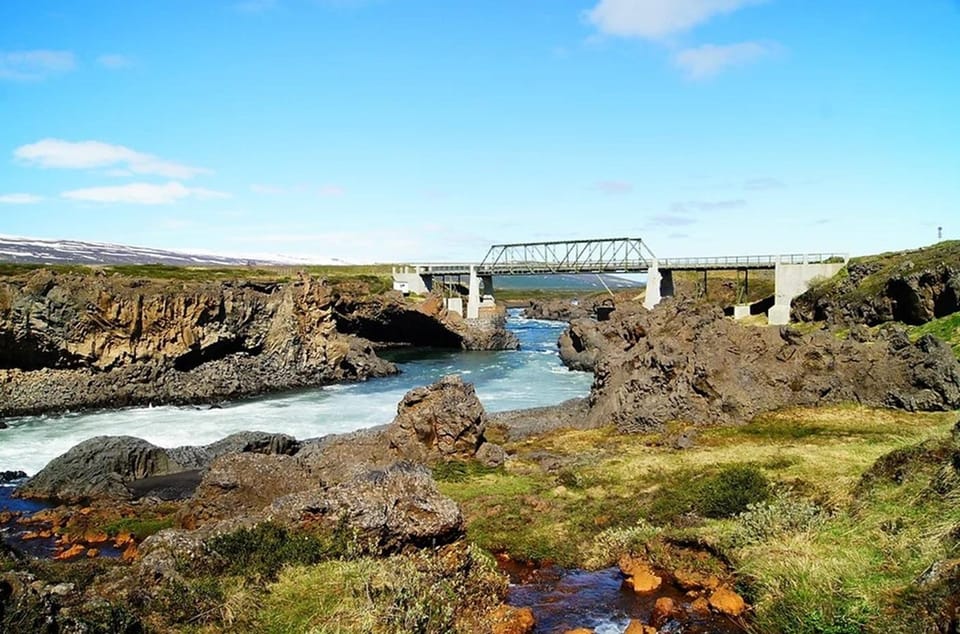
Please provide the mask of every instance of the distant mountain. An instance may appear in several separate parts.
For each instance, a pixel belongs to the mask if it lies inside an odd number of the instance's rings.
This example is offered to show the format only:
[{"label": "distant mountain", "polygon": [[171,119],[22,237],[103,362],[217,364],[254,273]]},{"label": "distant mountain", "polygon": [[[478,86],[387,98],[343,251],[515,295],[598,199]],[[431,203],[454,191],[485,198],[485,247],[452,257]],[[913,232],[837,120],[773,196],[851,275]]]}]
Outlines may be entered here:
[{"label": "distant mountain", "polygon": [[342,264],[346,263],[332,258],[309,261],[278,256],[267,258],[244,258],[205,254],[197,254],[123,245],[69,240],[46,240],[4,236],[0,235],[0,262],[34,264],[38,263],[57,264],[115,265],[122,264],[162,264],[178,266],[242,266],[246,265],[265,266],[273,265]]}]

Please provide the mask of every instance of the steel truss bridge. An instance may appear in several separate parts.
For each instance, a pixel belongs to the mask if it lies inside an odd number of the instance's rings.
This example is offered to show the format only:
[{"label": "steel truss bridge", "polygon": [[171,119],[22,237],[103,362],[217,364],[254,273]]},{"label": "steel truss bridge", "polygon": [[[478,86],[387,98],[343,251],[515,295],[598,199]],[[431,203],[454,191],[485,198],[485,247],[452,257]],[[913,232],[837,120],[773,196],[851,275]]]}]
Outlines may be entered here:
[{"label": "steel truss bridge", "polygon": [[556,274],[637,273],[647,273],[652,268],[677,271],[744,270],[776,269],[777,264],[807,264],[845,262],[848,257],[844,254],[831,253],[674,258],[657,258],[641,238],[610,238],[598,239],[504,244],[491,246],[481,263],[412,264],[416,274],[444,277],[475,274],[480,277]]}]

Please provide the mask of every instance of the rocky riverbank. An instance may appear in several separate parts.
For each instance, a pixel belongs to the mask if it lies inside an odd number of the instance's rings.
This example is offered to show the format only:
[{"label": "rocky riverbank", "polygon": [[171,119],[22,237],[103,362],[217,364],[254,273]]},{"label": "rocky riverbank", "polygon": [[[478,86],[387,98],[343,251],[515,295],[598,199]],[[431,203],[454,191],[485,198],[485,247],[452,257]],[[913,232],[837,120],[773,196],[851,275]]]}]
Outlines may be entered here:
[{"label": "rocky riverbank", "polygon": [[503,311],[474,323],[444,310],[438,297],[410,305],[398,293],[370,294],[361,282],[333,287],[321,279],[303,275],[291,282],[150,280],[92,273],[57,273],[41,270],[0,281],[0,417],[94,408],[150,404],[215,402],[268,392],[383,376],[396,372],[395,366],[375,355],[377,344],[426,345],[472,349],[516,348],[517,341],[506,329]]},{"label": "rocky riverbank", "polygon": [[851,403],[916,411],[947,411],[960,408],[960,364],[948,345],[929,335],[912,343],[902,329],[893,328],[875,333],[863,328],[843,332],[827,329],[804,332],[790,327],[776,328],[746,326],[724,317],[722,310],[682,300],[668,300],[652,311],[618,308],[610,321],[575,320],[559,342],[561,356],[571,368],[594,370],[595,379],[589,400],[589,418],[597,424],[614,423],[622,431],[658,430],[672,420],[704,425],[747,422],[761,413],[789,407]]},{"label": "rocky riverbank", "polygon": [[[399,405],[396,420],[384,428],[345,436],[300,442],[286,436],[254,433],[239,434],[208,446],[161,449],[136,438],[98,438],[82,443],[51,463],[17,490],[17,495],[64,504],[27,521],[33,537],[58,539],[58,560],[92,560],[101,545],[122,539],[123,561],[94,566],[84,584],[56,582],[54,571],[10,554],[4,555],[0,576],[0,623],[5,631],[25,631],[43,621],[62,629],[109,626],[107,619],[122,614],[127,627],[148,625],[162,631],[177,630],[195,619],[227,626],[223,614],[205,614],[209,584],[222,584],[230,569],[248,577],[250,583],[283,582],[277,576],[283,564],[336,568],[349,565],[403,571],[402,582],[390,581],[384,592],[415,592],[406,610],[442,608],[443,614],[430,614],[430,622],[469,631],[486,620],[505,594],[506,580],[495,572],[493,561],[465,544],[463,518],[457,503],[439,493],[428,466],[474,458],[494,468],[504,462],[503,449],[485,440],[486,416],[471,386],[452,376],[433,385],[410,391]],[[153,512],[155,527],[171,526],[150,536],[143,518]],[[179,476],[180,488],[158,507],[158,499]],[[441,588],[456,589],[456,601],[445,593],[431,595]],[[409,614],[393,614],[388,616],[405,624]],[[265,565],[262,579],[250,576]],[[228,589],[219,585],[216,596]]]}]

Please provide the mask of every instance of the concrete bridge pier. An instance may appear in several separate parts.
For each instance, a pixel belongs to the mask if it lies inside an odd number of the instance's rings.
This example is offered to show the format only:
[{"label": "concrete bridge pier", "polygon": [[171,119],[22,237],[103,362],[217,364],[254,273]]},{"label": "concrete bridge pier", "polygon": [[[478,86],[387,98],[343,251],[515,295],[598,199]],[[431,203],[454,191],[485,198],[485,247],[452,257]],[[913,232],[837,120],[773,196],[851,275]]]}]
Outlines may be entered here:
[{"label": "concrete bridge pier", "polygon": [[845,266],[845,262],[791,264],[779,262],[775,266],[775,302],[768,312],[768,324],[773,325],[787,325],[790,320],[790,306],[793,299],[805,292],[816,279],[830,279]]},{"label": "concrete bridge pier", "polygon": [[652,309],[665,297],[669,297],[674,296],[673,271],[669,269],[660,270],[657,259],[653,259],[650,264],[647,275],[647,282],[645,292],[644,307],[648,309]]},{"label": "concrete bridge pier", "polygon": [[493,294],[493,284],[491,275],[477,275],[476,266],[470,265],[466,318],[471,319],[478,319],[480,316],[480,309],[486,305],[491,304],[489,299],[485,302],[484,297],[488,298],[492,298]]}]

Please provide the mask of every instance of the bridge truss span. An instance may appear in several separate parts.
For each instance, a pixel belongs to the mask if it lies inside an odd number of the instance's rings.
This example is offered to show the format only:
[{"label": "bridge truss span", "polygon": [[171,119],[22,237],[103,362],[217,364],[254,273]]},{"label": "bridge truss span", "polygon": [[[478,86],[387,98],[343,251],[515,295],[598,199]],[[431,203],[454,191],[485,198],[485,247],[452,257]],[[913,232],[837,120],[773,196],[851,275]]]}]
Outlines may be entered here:
[{"label": "bridge truss span", "polygon": [[492,246],[477,269],[479,275],[514,275],[646,272],[657,259],[640,238],[612,238],[610,239],[578,240],[505,244]]}]

